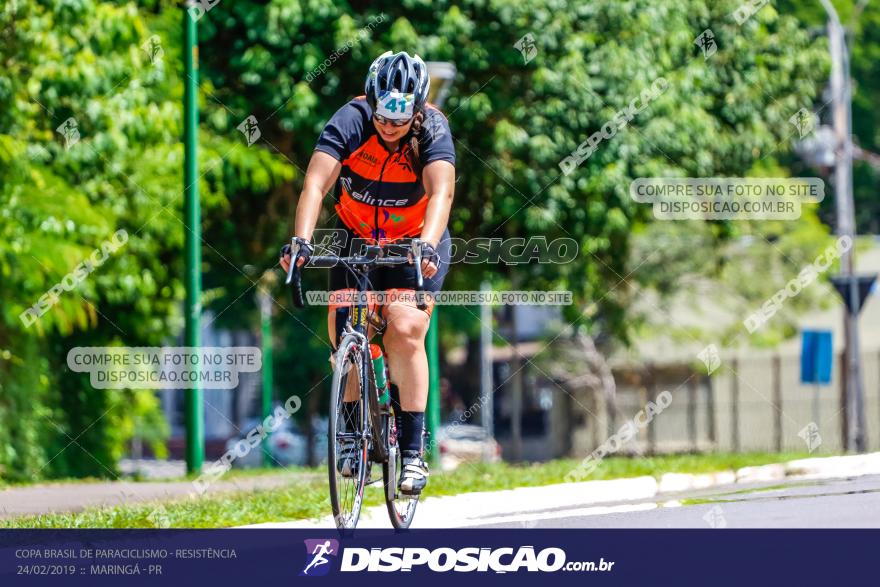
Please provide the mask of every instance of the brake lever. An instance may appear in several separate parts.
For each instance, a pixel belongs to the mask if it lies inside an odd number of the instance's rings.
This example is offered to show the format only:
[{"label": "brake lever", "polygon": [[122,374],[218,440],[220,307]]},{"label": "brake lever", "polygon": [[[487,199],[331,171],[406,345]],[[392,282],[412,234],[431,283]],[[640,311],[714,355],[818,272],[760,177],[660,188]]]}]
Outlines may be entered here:
[{"label": "brake lever", "polygon": [[291,260],[287,276],[285,282],[286,285],[292,285],[291,295],[294,305],[298,308],[304,308],[305,305],[303,297],[300,268],[297,266],[301,245],[297,242],[295,238],[291,238],[290,255]]},{"label": "brake lever", "polygon": [[416,289],[417,305],[418,309],[425,311],[427,308],[427,304],[425,300],[424,283],[423,275],[421,266],[422,256],[422,242],[418,239],[413,239],[412,244],[412,252],[416,269]]}]

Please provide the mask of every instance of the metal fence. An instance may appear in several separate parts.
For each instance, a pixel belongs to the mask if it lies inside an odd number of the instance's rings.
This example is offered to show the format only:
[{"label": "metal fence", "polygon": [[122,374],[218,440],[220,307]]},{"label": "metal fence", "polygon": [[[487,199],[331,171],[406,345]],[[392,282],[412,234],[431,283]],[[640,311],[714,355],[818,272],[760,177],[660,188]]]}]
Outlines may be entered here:
[{"label": "metal fence", "polygon": [[[796,353],[729,357],[711,377],[693,372],[685,366],[649,366],[640,371],[634,383],[616,375],[618,381],[616,411],[602,401],[597,402],[600,413],[586,419],[583,430],[575,431],[571,451],[575,457],[589,453],[628,421],[636,423],[637,433],[634,440],[621,448],[620,453],[708,452],[809,452],[823,454],[843,452],[846,414],[843,408],[841,375],[842,355],[837,354],[830,385],[818,387],[800,384],[800,357]],[[880,450],[880,353],[874,351],[862,354],[862,373],[865,398],[867,446],[869,450]],[[646,419],[640,412],[665,389],[673,395],[670,404],[643,426],[637,423]]]}]

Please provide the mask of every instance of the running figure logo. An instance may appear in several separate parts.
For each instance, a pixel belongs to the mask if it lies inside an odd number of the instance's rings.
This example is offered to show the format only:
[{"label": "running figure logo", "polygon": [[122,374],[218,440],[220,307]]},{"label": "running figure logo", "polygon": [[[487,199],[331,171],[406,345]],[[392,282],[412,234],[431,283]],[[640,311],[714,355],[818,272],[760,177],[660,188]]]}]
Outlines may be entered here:
[{"label": "running figure logo", "polygon": [[694,44],[698,46],[702,51],[704,56],[704,60],[708,60],[713,55],[717,52],[717,45],[713,31],[710,29],[706,29],[694,40]]},{"label": "running figure logo", "polygon": [[304,539],[307,555],[307,564],[299,576],[321,576],[325,575],[329,572],[330,568],[328,556],[336,557],[338,555],[339,547],[338,541],[333,539]]},{"label": "running figure logo", "polygon": [[261,137],[261,132],[256,119],[255,115],[249,115],[244,121],[237,126],[237,129],[245,136],[248,148]]},{"label": "running figure logo", "polygon": [[514,48],[520,51],[524,60],[524,64],[528,64],[537,54],[538,50],[536,45],[534,36],[530,33],[527,33],[514,44]]}]

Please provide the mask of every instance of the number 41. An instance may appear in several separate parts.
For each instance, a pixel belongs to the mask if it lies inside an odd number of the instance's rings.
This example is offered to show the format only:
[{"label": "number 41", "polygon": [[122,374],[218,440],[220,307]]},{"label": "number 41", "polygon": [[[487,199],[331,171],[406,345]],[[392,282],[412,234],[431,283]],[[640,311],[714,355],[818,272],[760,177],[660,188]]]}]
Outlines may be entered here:
[{"label": "number 41", "polygon": [[404,112],[406,109],[406,99],[402,98],[399,99],[395,98],[391,98],[385,103],[385,108],[391,112],[397,112],[398,104],[400,108],[400,112]]}]

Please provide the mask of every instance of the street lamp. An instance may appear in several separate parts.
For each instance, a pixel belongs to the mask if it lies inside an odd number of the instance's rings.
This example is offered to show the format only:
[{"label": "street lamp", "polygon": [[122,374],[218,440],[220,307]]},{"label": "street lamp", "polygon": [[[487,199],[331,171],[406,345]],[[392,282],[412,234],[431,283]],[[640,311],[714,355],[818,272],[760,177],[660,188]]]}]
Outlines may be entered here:
[{"label": "street lamp", "polygon": [[845,329],[847,366],[846,389],[848,431],[846,444],[848,450],[862,452],[866,449],[864,399],[861,378],[858,325],[858,280],[854,272],[854,261],[855,221],[852,178],[853,147],[852,142],[851,87],[849,71],[849,58],[844,29],[835,9],[829,0],[820,0],[828,15],[829,48],[831,53],[832,67],[830,83],[831,89],[834,139],[835,169],[834,173],[837,234],[839,238],[849,238],[853,245],[845,250],[841,257],[841,281],[848,281],[848,286],[841,291],[846,301],[844,325]]},{"label": "street lamp", "polygon": [[[256,300],[260,311],[261,325],[262,378],[261,416],[264,422],[272,413],[273,395],[273,359],[272,330],[271,325],[273,301],[270,292],[273,287],[277,282],[277,275],[273,269],[269,269],[260,277]],[[271,467],[273,463],[269,441],[270,435],[263,440],[262,460],[265,467]]]},{"label": "street lamp", "polygon": [[[201,216],[198,183],[197,149],[198,135],[198,51],[196,18],[185,5],[183,11],[184,45],[183,49],[184,69],[184,161],[185,255],[185,345],[195,353],[200,346],[201,286]],[[185,390],[186,462],[188,473],[200,473],[204,458],[204,417],[203,394],[200,383],[196,381],[191,389]]]},{"label": "street lamp", "polygon": [[[428,458],[435,463],[439,457],[439,449],[436,440],[440,422],[439,373],[438,322],[438,309],[435,305],[432,311],[429,328],[426,339],[426,349],[429,367],[429,388],[426,415],[426,426],[430,441],[428,445]],[[443,105],[455,78],[457,70],[452,62],[425,62],[431,82],[428,100],[439,108]]]},{"label": "street lamp", "polygon": [[797,154],[810,164],[817,167],[823,168],[832,167],[835,163],[835,137],[834,130],[831,126],[825,125],[819,125],[812,134],[799,141],[794,144],[794,149]]},{"label": "street lamp", "polygon": [[444,104],[456,75],[457,70],[454,64],[450,62],[444,62],[428,61],[426,64],[431,82],[431,86],[428,98],[428,102],[440,107]]}]

